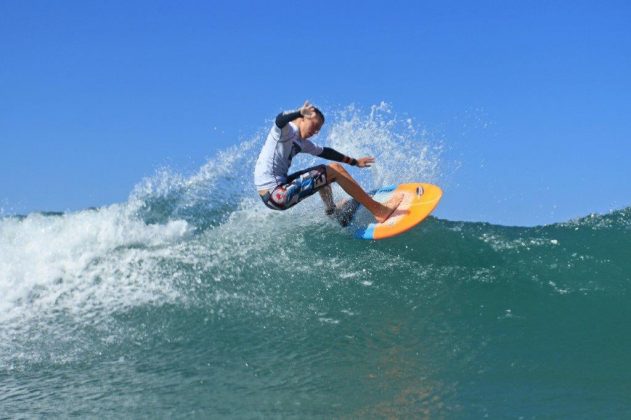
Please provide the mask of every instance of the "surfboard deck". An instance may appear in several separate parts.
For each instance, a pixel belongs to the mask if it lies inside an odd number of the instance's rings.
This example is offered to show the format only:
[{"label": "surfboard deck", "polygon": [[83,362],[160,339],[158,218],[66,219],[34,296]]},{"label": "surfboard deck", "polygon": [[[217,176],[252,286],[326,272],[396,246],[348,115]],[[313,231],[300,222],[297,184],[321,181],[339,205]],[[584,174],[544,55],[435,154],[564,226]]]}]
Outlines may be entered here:
[{"label": "surfboard deck", "polygon": [[342,226],[347,227],[356,238],[377,240],[392,237],[406,232],[423,221],[436,207],[442,196],[442,190],[436,185],[424,183],[407,183],[392,185],[380,188],[370,193],[374,199],[380,202],[385,202],[396,192],[400,192],[404,195],[402,201],[389,218],[382,223],[376,223],[372,214],[355,200],[350,200],[343,205],[336,216],[337,220]]}]

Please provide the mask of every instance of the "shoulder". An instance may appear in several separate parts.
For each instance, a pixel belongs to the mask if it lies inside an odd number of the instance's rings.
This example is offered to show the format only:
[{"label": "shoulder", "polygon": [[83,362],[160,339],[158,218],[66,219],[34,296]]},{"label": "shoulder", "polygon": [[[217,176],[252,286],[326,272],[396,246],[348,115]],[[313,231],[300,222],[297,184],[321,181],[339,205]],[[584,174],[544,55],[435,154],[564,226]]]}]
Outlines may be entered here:
[{"label": "shoulder", "polygon": [[277,127],[275,127],[279,130],[280,136],[280,141],[283,142],[287,141],[296,140],[298,139],[298,128],[291,122],[290,122],[281,129]]},{"label": "shoulder", "polygon": [[322,153],[323,149],[322,147],[314,143],[309,140],[302,140],[301,145],[302,151],[313,155],[319,155]]}]

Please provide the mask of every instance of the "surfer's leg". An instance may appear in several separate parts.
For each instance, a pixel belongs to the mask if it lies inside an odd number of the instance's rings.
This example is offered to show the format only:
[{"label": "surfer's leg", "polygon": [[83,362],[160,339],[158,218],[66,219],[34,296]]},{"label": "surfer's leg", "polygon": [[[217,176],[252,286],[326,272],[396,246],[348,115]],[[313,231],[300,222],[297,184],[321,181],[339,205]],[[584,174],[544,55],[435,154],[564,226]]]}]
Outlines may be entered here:
[{"label": "surfer's leg", "polygon": [[328,184],[319,189],[319,193],[321,198],[325,205],[325,214],[331,215],[335,212],[336,206],[333,200],[332,190],[330,184]]},{"label": "surfer's leg", "polygon": [[399,204],[403,197],[400,193],[392,196],[387,202],[382,204],[372,199],[350,175],[340,163],[332,163],[327,166],[327,180],[330,182],[337,182],[341,188],[370,211],[378,222],[383,222],[389,217]]}]

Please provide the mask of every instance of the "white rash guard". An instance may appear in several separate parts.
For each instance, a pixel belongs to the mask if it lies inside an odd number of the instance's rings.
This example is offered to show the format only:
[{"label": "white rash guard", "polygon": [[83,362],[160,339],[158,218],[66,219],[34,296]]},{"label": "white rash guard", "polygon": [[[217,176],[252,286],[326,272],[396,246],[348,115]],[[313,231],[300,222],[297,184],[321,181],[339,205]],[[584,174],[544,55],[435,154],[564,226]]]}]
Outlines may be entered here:
[{"label": "white rash guard", "polygon": [[286,182],[289,169],[293,157],[299,153],[307,153],[312,155],[319,156],[324,149],[308,140],[300,138],[298,127],[290,121],[281,128],[275,123],[268,135],[256,163],[254,174],[254,180],[257,190],[270,190],[278,185]]}]

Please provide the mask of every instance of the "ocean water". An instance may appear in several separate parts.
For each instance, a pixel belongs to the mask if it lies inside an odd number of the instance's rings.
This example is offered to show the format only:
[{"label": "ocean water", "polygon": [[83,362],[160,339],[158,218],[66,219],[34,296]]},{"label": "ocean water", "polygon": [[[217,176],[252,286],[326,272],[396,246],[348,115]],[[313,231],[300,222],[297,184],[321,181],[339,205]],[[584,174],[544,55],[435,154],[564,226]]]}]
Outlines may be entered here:
[{"label": "ocean water", "polygon": [[[69,213],[38,213],[0,218],[0,417],[247,418],[274,417],[318,418],[413,417],[448,418],[631,418],[631,208],[541,227],[510,227],[431,218],[404,236],[377,242],[355,240],[323,215],[322,206],[315,197],[286,212],[271,212],[259,202],[248,178],[234,174],[250,173],[263,138],[257,136],[213,157],[193,176],[162,170],[139,183],[126,202]],[[371,149],[381,163],[371,171],[357,172],[363,185],[373,187],[400,180],[441,182],[441,145],[424,132],[392,116],[384,105],[363,118],[351,109],[340,113],[326,134],[326,142],[334,147],[343,142],[348,153]],[[306,158],[294,163],[299,167],[312,162]]]}]

